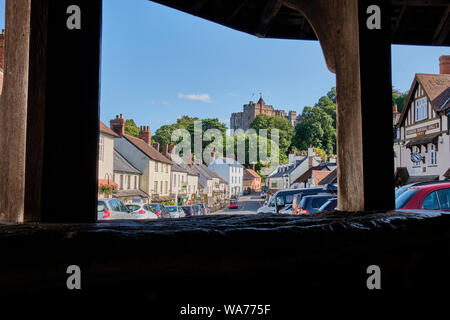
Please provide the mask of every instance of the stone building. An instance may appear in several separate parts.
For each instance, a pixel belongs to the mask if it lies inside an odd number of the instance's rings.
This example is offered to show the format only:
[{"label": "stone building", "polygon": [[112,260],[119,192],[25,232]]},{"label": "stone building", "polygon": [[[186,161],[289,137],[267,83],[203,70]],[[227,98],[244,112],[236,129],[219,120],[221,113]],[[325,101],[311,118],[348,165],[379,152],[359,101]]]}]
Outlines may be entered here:
[{"label": "stone building", "polygon": [[271,105],[266,105],[262,97],[261,97],[256,104],[252,100],[247,104],[243,106],[243,112],[232,113],[230,120],[230,129],[235,130],[241,129],[246,130],[250,128],[250,126],[257,116],[261,114],[269,116],[279,116],[288,119],[294,127],[301,118],[301,115],[297,116],[296,111],[292,111],[292,110],[287,113],[283,110],[277,110]]}]

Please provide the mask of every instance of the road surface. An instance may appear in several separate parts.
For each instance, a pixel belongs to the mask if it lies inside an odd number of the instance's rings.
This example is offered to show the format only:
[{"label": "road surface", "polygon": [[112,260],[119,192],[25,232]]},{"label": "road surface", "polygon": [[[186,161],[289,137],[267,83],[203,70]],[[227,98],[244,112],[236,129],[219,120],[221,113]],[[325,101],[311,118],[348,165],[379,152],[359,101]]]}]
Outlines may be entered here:
[{"label": "road surface", "polygon": [[251,195],[247,196],[241,196],[238,201],[238,208],[236,209],[228,209],[228,205],[225,209],[215,212],[214,214],[256,214],[258,208],[262,205],[263,199],[261,199],[259,195]]}]

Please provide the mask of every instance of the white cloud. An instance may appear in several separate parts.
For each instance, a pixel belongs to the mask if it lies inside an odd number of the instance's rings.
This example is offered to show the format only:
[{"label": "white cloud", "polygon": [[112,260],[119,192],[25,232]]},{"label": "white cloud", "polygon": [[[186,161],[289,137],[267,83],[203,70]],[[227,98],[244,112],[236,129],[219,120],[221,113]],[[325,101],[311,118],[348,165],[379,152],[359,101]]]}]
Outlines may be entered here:
[{"label": "white cloud", "polygon": [[211,101],[209,94],[187,94],[179,93],[178,96],[179,99],[185,99],[190,100],[199,101],[207,103],[210,103]]}]

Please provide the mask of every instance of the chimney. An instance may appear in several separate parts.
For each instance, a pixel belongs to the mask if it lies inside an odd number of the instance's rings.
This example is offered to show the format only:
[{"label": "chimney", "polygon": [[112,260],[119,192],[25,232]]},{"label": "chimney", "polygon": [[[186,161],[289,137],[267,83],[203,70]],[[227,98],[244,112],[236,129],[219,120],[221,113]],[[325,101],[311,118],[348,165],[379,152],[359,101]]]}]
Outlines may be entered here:
[{"label": "chimney", "polygon": [[149,145],[151,145],[151,136],[150,127],[148,126],[140,126],[139,138],[146,142]]},{"label": "chimney", "polygon": [[169,157],[169,148],[168,144],[163,144],[163,150],[162,154],[167,157]]},{"label": "chimney", "polygon": [[5,38],[5,30],[3,29],[0,35],[0,68],[3,69],[4,69],[4,56]]},{"label": "chimney", "polygon": [[117,114],[116,117],[116,118],[112,120],[110,120],[110,127],[114,132],[120,136],[122,136],[125,132],[125,119],[124,119],[122,114],[120,114],[120,118]]},{"label": "chimney", "polygon": [[394,114],[398,113],[398,108],[397,104],[394,104],[393,108],[393,112]]},{"label": "chimney", "polygon": [[440,64],[440,74],[450,74],[450,55],[443,55],[439,58]]},{"label": "chimney", "polygon": [[310,169],[313,165],[313,161],[315,154],[313,150],[313,148],[311,144],[310,147],[308,149],[308,166]]},{"label": "chimney", "polygon": [[160,152],[159,151],[159,148],[160,144],[156,142],[154,143],[153,144],[153,148],[157,150],[156,151]]}]

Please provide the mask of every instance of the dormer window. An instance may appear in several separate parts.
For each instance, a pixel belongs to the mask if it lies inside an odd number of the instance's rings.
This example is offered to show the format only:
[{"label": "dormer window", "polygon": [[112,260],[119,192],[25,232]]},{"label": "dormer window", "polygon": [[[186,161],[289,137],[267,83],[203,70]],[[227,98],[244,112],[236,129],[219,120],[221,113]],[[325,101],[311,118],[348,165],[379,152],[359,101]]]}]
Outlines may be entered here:
[{"label": "dormer window", "polygon": [[423,120],[427,118],[427,98],[425,97],[415,101],[415,122]]}]

